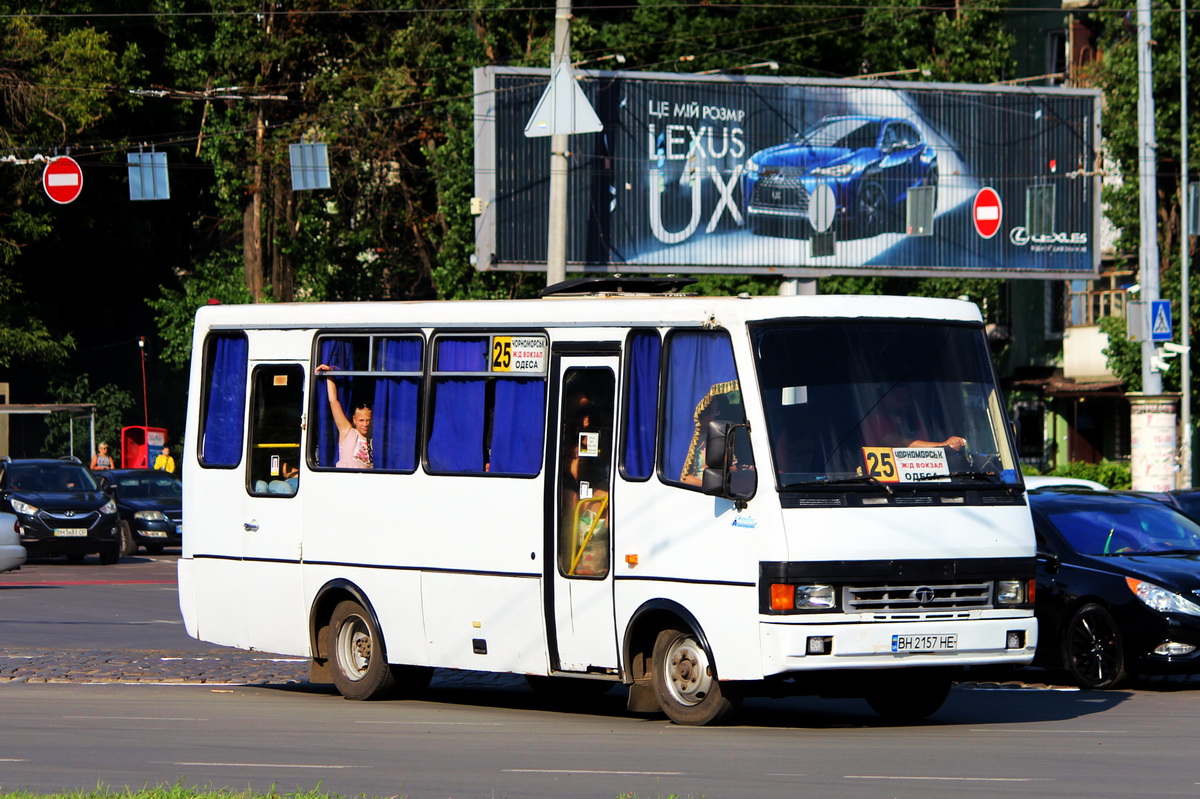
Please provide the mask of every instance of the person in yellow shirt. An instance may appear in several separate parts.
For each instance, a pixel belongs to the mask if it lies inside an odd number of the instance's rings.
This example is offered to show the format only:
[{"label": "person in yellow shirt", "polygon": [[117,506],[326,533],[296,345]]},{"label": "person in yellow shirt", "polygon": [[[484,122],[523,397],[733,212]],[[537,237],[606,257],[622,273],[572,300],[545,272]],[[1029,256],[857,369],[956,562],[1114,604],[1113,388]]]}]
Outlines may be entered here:
[{"label": "person in yellow shirt", "polygon": [[171,455],[169,446],[164,446],[154,462],[153,467],[156,470],[162,470],[172,474],[175,470],[175,460]]}]

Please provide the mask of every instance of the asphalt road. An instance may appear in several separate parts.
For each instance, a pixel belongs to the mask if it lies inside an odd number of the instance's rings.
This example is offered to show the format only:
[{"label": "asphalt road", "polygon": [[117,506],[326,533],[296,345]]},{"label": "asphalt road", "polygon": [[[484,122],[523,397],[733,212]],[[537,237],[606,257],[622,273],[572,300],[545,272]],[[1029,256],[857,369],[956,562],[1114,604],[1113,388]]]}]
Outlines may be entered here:
[{"label": "asphalt road", "polygon": [[553,704],[530,692],[519,679],[442,672],[421,700],[371,703],[347,702],[328,689],[295,677],[296,664],[256,661],[260,680],[123,680],[102,672],[89,676],[68,665],[107,653],[117,660],[156,659],[168,673],[180,663],[246,655],[189,640],[182,630],[171,589],[173,558],[126,558],[116,567],[35,564],[0,578],[0,658],[48,658],[64,673],[45,682],[0,674],[0,790],[53,791],[166,784],[287,792],[317,788],[346,796],[467,797],[738,797],[1061,797],[1196,796],[1200,791],[1200,694],[1190,681],[1142,682],[1130,691],[1086,692],[1038,687],[1037,682],[959,686],[929,724],[884,726],[861,700],[751,699],[729,728],[688,728],[624,712],[623,692],[579,703]]}]

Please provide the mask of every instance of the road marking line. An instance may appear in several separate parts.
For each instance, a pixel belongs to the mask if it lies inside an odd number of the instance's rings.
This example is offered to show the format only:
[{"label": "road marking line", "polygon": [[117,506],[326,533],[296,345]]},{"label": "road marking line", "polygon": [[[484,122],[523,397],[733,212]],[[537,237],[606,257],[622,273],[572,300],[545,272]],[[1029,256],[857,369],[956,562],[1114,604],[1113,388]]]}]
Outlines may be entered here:
[{"label": "road marking line", "polygon": [[366,720],[354,722],[360,724],[399,725],[426,726],[503,726],[503,723],[463,722],[434,722],[412,721],[375,721]]},{"label": "road marking line", "polygon": [[503,769],[502,772],[513,773],[569,774],[608,775],[664,776],[686,776],[687,772],[645,771],[586,770],[580,769]]},{"label": "road marking line", "polygon": [[7,758],[0,758],[0,762],[16,763],[17,762],[31,762],[27,759]]},{"label": "road marking line", "polygon": [[1041,730],[1015,729],[1002,728],[1000,729],[971,729],[970,732],[977,733],[1018,733],[1024,735],[1034,733],[1051,734],[1055,735],[1068,734],[1107,735],[1126,735],[1131,734],[1127,731],[1119,730],[1096,730],[1082,729],[1084,730],[1072,729],[1065,730],[1059,729],[1045,729]]},{"label": "road marking line", "polygon": [[169,765],[182,766],[226,767],[263,768],[300,768],[333,769],[365,768],[360,766],[325,764],[292,764],[270,763],[244,763],[222,762],[173,762]]},{"label": "road marking line", "polygon": [[83,720],[118,720],[141,721],[193,721],[206,722],[210,719],[204,718],[178,717],[132,717],[110,716],[63,716],[64,719]]},{"label": "road marking line", "polygon": [[881,780],[933,781],[995,782],[1020,782],[1055,781],[1049,778],[1006,778],[984,777],[952,777],[918,776],[876,775],[844,775],[844,779]]}]

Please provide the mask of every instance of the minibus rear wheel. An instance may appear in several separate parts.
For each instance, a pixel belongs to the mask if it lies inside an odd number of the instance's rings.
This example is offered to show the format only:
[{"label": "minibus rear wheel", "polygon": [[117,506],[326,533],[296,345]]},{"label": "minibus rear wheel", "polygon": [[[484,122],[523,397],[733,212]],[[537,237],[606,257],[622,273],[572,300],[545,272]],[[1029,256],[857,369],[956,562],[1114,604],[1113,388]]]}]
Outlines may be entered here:
[{"label": "minibus rear wheel", "polygon": [[371,614],[354,600],[344,600],[335,606],[329,622],[329,659],[330,671],[336,688],[345,698],[355,700],[370,700],[388,698],[396,693],[395,676],[387,661],[377,623]]},{"label": "minibus rear wheel", "polygon": [[651,682],[661,709],[673,721],[679,724],[700,725],[719,723],[733,714],[741,703],[733,684],[722,684],[717,678],[710,654],[691,631],[668,628],[659,632],[654,645]]}]

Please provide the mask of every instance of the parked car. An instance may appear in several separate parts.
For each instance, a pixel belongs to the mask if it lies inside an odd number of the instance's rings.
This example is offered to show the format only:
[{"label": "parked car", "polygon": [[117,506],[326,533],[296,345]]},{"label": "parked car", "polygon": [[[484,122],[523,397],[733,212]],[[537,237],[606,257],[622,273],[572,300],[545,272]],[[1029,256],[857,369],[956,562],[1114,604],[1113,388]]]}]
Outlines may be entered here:
[{"label": "parked car", "polygon": [[9,513],[0,512],[0,572],[4,572],[19,569],[27,557],[27,552],[20,542],[19,529],[16,515]]},{"label": "parked car", "polygon": [[1078,685],[1090,688],[1118,687],[1131,674],[1200,672],[1200,525],[1164,504],[1138,495],[1086,490],[1033,491],[1028,494],[1038,542],[1038,564],[1035,607],[1040,626],[1036,663],[1049,668],[1065,669]]},{"label": "parked car", "polygon": [[1049,475],[1024,475],[1023,479],[1027,490],[1060,489],[1076,489],[1107,490],[1107,486],[1096,481],[1080,478],[1065,477]]},{"label": "parked car", "polygon": [[115,500],[120,519],[121,551],[123,555],[134,555],[141,546],[152,554],[158,554],[167,546],[181,545],[183,524],[182,503],[182,483],[165,471],[146,469],[117,469],[101,472],[96,475],[105,491]]},{"label": "parked car", "polygon": [[[748,217],[757,232],[771,232],[773,222],[792,220],[791,228],[804,238],[822,225],[838,227],[838,238],[868,237],[892,230],[903,230],[905,205],[910,187],[938,185],[937,153],[910,121],[883,116],[828,116],[786,142],[755,152],[747,163],[741,184]],[[825,218],[814,226],[813,219]]]},{"label": "parked car", "polygon": [[87,554],[97,554],[102,564],[115,564],[120,558],[117,506],[101,489],[87,468],[74,458],[50,459],[11,459],[0,457],[0,509],[16,515],[22,544],[30,557],[64,556],[72,563],[80,563]]}]

